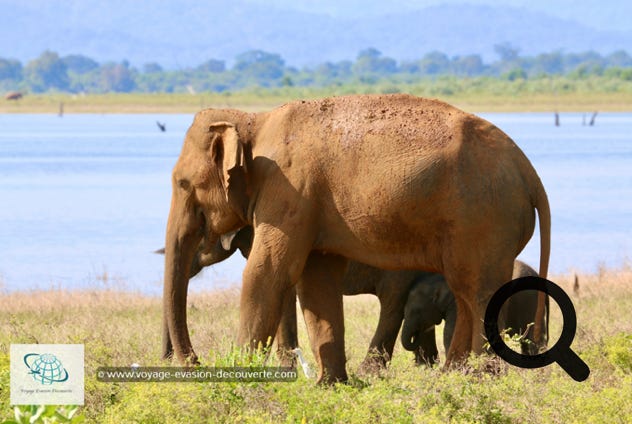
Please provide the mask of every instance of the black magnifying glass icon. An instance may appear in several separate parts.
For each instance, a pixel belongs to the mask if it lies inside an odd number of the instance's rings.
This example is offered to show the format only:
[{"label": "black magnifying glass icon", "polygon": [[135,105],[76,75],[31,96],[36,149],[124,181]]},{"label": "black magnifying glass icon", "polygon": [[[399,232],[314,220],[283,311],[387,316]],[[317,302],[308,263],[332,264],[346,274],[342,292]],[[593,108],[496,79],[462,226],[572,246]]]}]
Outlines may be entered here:
[{"label": "black magnifying glass icon", "polygon": [[[491,347],[497,355],[510,364],[524,368],[539,368],[557,362],[575,381],[583,381],[588,378],[590,371],[587,365],[570,347],[576,333],[576,316],[574,307],[568,295],[556,284],[546,279],[532,276],[527,276],[510,281],[501,287],[491,298],[486,309],[484,324],[487,339]],[[535,290],[545,292],[557,302],[562,313],[563,319],[563,327],[562,332],[557,343],[545,352],[535,355],[525,355],[517,353],[507,346],[501,337],[498,326],[498,319],[503,303],[514,294],[526,290]]]}]

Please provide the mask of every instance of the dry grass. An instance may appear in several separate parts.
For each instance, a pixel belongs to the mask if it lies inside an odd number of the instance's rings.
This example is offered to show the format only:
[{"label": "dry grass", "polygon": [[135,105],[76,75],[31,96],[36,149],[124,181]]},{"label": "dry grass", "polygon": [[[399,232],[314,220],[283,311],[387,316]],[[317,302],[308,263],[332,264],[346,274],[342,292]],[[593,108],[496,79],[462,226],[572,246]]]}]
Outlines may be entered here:
[{"label": "dry grass", "polygon": [[64,114],[81,113],[122,113],[126,114],[141,113],[194,113],[202,109],[210,107],[223,108],[234,108],[252,112],[270,109],[287,101],[288,97],[270,96],[262,97],[241,95],[229,96],[208,93],[195,95],[185,94],[167,94],[163,93],[151,94],[110,94],[75,95],[67,94],[39,94],[29,95],[16,102],[0,101],[0,113],[39,113],[58,114],[62,103]]},{"label": "dry grass", "polygon": [[[38,343],[52,343],[60,340],[81,339],[80,334],[88,334],[100,329],[106,333],[115,328],[118,335],[132,338],[142,334],[144,338],[157,339],[160,333],[162,299],[113,289],[67,291],[61,290],[0,293],[0,334],[11,334],[15,337],[32,340]],[[632,267],[628,264],[622,268],[614,270],[602,269],[595,273],[578,275],[579,289],[574,288],[575,274],[554,275],[549,278],[562,287],[570,296],[576,309],[578,324],[578,335],[575,343],[582,343],[585,336],[590,338],[619,333],[632,333],[632,320],[616,319],[632,314]],[[189,294],[189,324],[193,333],[194,346],[201,352],[217,350],[219,340],[232,340],[237,331],[239,295],[239,288],[235,288]],[[358,339],[361,349],[372,336],[378,319],[379,303],[376,297],[371,295],[345,297],[346,328],[351,337]],[[552,334],[560,334],[562,319],[558,308],[552,304],[551,316]],[[299,311],[299,326],[302,339],[307,340],[304,330]],[[42,325],[25,328],[21,324],[30,324],[31,320],[39,321]],[[347,344],[351,346],[357,344],[351,339]],[[360,315],[361,320],[353,319]],[[144,318],[137,322],[136,317]]]},{"label": "dry grass", "polygon": [[[118,93],[81,95],[67,94],[29,94],[19,101],[0,100],[0,113],[39,113],[58,114],[62,102],[64,113],[194,113],[207,107],[240,109],[251,112],[266,110],[296,99],[306,99],[348,94],[382,93],[382,88],[370,86],[344,87],[330,88],[303,88],[256,90],[231,93],[201,93],[194,95],[179,93],[140,93],[128,94]],[[562,112],[597,111],[606,112],[632,111],[632,92],[628,90],[603,90],[595,87],[593,91],[562,92],[554,94],[549,91],[532,91],[505,86],[503,82],[481,87],[469,86],[467,81],[445,81],[440,87],[434,84],[408,85],[402,86],[397,90],[425,97],[438,98],[470,112],[551,112],[556,110]],[[464,86],[453,92],[453,84]]]},{"label": "dry grass", "polygon": [[[591,378],[585,383],[575,383],[556,365],[537,370],[522,370],[500,363],[498,375],[476,372],[476,359],[465,372],[418,368],[412,365],[412,355],[397,344],[391,368],[381,377],[366,378],[355,375],[377,323],[379,306],[375,296],[364,295],[345,298],[347,358],[352,377],[352,384],[332,389],[316,389],[313,382],[302,377],[295,383],[241,384],[131,384],[115,385],[95,382],[94,373],[97,366],[128,365],[135,362],[145,365],[160,365],[161,299],[114,290],[22,292],[0,293],[0,419],[10,417],[7,386],[3,386],[3,371],[8,385],[8,352],[10,343],[84,343],[86,358],[86,406],[84,412],[89,422],[241,422],[298,421],[305,417],[308,422],[412,422],[423,417],[422,422],[570,422],[629,422],[632,413],[632,269],[629,264],[618,270],[601,269],[597,274],[579,274],[579,290],[574,290],[574,274],[553,275],[550,279],[562,286],[572,299],[577,312],[578,331],[572,347],[591,366]],[[188,319],[194,345],[203,362],[209,364],[225,361],[234,354],[238,320],[239,289],[190,294]],[[299,317],[299,339],[309,361],[314,364],[303,323]],[[561,317],[555,311],[551,317],[553,334],[561,327]],[[174,396],[188,399],[185,404],[173,405]],[[151,398],[153,406],[143,407]]]}]

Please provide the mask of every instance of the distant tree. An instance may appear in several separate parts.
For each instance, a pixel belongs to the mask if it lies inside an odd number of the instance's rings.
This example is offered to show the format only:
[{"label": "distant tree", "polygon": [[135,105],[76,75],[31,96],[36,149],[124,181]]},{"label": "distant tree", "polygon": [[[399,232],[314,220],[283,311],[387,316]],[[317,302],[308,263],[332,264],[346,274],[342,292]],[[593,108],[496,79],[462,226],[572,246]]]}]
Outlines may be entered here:
[{"label": "distant tree", "polygon": [[335,64],[330,62],[326,62],[317,66],[313,71],[316,75],[318,77],[325,80],[329,80],[334,78],[338,76],[338,69]]},{"label": "distant tree", "polygon": [[566,73],[567,76],[572,79],[583,79],[588,77],[592,75],[599,75],[603,74],[603,68],[601,64],[597,62],[589,62],[587,63],[582,63],[577,66],[571,71]]},{"label": "distant tree", "polygon": [[134,79],[133,72],[130,68],[128,62],[125,61],[119,64],[113,63],[109,63],[102,66],[100,71],[101,75],[101,89],[106,92],[128,92],[133,91],[136,85]]},{"label": "distant tree", "polygon": [[148,74],[158,73],[163,72],[163,68],[157,63],[153,62],[149,63],[147,63],[143,65],[143,73]]},{"label": "distant tree", "polygon": [[499,60],[493,63],[487,67],[488,72],[491,74],[503,77],[507,77],[508,75],[517,76],[516,71],[517,69],[521,69],[526,72],[530,69],[531,65],[529,61],[519,55],[520,49],[508,42],[498,44],[494,45],[494,50],[499,57]]},{"label": "distant tree", "polygon": [[632,81],[632,68],[628,67],[627,68],[617,67],[612,67],[605,70],[603,75],[609,78],[613,78],[620,79],[626,81]]},{"label": "distant tree", "polygon": [[563,59],[562,60],[564,68],[563,72],[565,73],[572,72],[574,77],[579,76],[585,76],[591,73],[598,72],[603,68],[605,61],[601,55],[593,51],[589,51],[581,53],[572,53],[563,55]]},{"label": "distant tree", "polygon": [[632,68],[628,68],[624,69],[618,68],[621,69],[620,78],[626,81],[632,81]]},{"label": "distant tree", "polygon": [[508,80],[510,81],[514,81],[520,79],[527,79],[527,74],[525,70],[521,68],[515,68],[510,71],[502,75],[503,78]]},{"label": "distant tree", "polygon": [[494,50],[499,56],[501,61],[508,62],[518,59],[520,49],[514,46],[508,42],[498,44],[494,45]]},{"label": "distant tree", "polygon": [[199,65],[196,70],[203,72],[216,73],[224,72],[226,69],[225,62],[220,60],[215,59],[211,59]]},{"label": "distant tree", "polygon": [[357,59],[378,60],[382,55],[382,53],[377,49],[373,47],[369,47],[369,48],[363,50],[358,53]]},{"label": "distant tree", "polygon": [[457,75],[474,76],[483,73],[485,68],[482,59],[479,55],[466,55],[468,56],[458,57],[454,58],[452,65],[454,71]]},{"label": "distant tree", "polygon": [[8,80],[17,81],[22,78],[22,65],[18,60],[4,59],[0,58],[0,80]]},{"label": "distant tree", "polygon": [[[306,81],[311,81],[311,85],[318,85],[322,86],[334,84],[339,84],[351,77],[353,63],[350,61],[335,62],[337,63],[330,62],[326,62],[316,66],[314,69],[307,69],[303,72],[306,76],[302,79]],[[307,75],[311,75],[311,77],[307,77]]]},{"label": "distant tree", "polygon": [[419,73],[426,75],[433,75],[444,74],[449,72],[451,67],[451,62],[447,55],[441,52],[437,51],[432,52],[428,53],[419,61]]},{"label": "distant tree", "polygon": [[353,67],[353,73],[360,75],[385,75],[392,74],[397,72],[397,64],[394,59],[387,57],[383,57],[381,52],[375,48],[371,47],[360,52]]},{"label": "distant tree", "polygon": [[609,66],[616,67],[632,67],[632,58],[627,52],[622,50],[619,50],[612,53],[606,57],[606,61]]},{"label": "distant tree", "polygon": [[67,72],[67,66],[60,58],[57,53],[48,50],[42,53],[40,57],[28,63],[24,70],[25,77],[29,85],[34,92],[43,92],[53,88],[62,91],[68,90],[69,85],[69,78]]},{"label": "distant tree", "polygon": [[541,54],[535,57],[534,61],[534,65],[535,71],[539,73],[542,72],[548,74],[562,74],[564,70],[564,60],[563,56],[560,51],[556,51],[556,52]]},{"label": "distant tree", "polygon": [[78,74],[84,74],[93,71],[99,67],[98,63],[92,59],[85,56],[79,55],[71,55],[60,58],[68,70]]},{"label": "distant tree", "polygon": [[417,74],[420,70],[419,61],[403,61],[399,66],[399,71],[403,73],[413,74]]},{"label": "distant tree", "polygon": [[284,73],[284,61],[280,55],[259,50],[251,50],[237,56],[233,70],[239,72],[248,79],[254,79],[255,81],[264,85],[269,85],[270,81],[280,79]]},{"label": "distant tree", "polygon": [[[360,51],[355,61],[327,62],[300,70],[286,66],[280,55],[259,50],[250,50],[237,56],[233,68],[227,71],[224,61],[210,59],[193,69],[166,71],[157,63],[146,63],[140,73],[127,62],[100,64],[90,58],[80,55],[70,55],[60,58],[56,52],[46,51],[23,67],[19,61],[0,58],[0,90],[29,90],[35,92],[54,90],[76,92],[138,91],[143,92],[186,92],[189,86],[198,91],[231,91],[254,85],[265,87],[294,86],[298,87],[354,84],[359,82],[366,84],[380,83],[379,91],[400,91],[400,84],[412,83],[420,76],[463,75],[467,76],[494,75],[507,80],[515,80],[563,74],[567,79],[582,79],[597,75],[620,80],[632,81],[632,57],[626,51],[620,50],[604,56],[594,51],[575,53],[550,52],[534,56],[519,56],[519,49],[506,42],[493,47],[501,59],[489,64],[484,63],[479,55],[458,56],[451,59],[444,53],[437,51],[428,52],[421,59],[404,62],[399,65],[394,59],[383,56],[379,50],[373,47]],[[453,93],[454,86],[445,88]],[[450,76],[447,80],[454,81],[456,77]],[[389,78],[397,73],[397,78]]]}]

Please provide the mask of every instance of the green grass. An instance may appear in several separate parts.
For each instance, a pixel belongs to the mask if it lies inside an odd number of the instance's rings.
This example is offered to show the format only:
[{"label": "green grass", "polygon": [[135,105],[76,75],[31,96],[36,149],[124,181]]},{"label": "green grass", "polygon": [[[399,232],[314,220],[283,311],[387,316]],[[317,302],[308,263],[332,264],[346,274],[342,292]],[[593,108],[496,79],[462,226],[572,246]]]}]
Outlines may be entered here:
[{"label": "green grass", "polygon": [[[461,423],[626,423],[632,421],[632,271],[629,266],[618,270],[602,270],[596,275],[581,275],[579,292],[572,289],[572,275],[551,276],[570,295],[577,311],[578,331],[572,347],[592,369],[586,382],[576,383],[556,364],[538,370],[525,370],[482,357],[473,357],[464,369],[449,371],[414,366],[411,354],[397,345],[391,367],[380,376],[364,376],[356,373],[377,322],[378,303],[375,297],[368,295],[345,298],[346,344],[350,383],[321,388],[300,373],[298,381],[290,383],[102,383],[95,380],[98,366],[160,365],[161,299],[112,290],[0,293],[0,421],[13,419],[14,412],[9,403],[9,344],[14,343],[85,343],[86,383],[85,407],[80,408],[80,417],[91,423],[213,423],[220,422],[397,423]],[[190,294],[189,319],[193,343],[205,366],[249,363],[234,343],[238,320],[238,289]],[[314,366],[303,323],[299,317],[300,341],[308,361]],[[554,307],[551,318],[552,334],[559,334],[561,318]],[[492,361],[497,372],[484,371]]]},{"label": "green grass", "polygon": [[598,76],[575,79],[567,77],[548,77],[509,81],[504,79],[486,77],[462,78],[445,76],[434,79],[420,79],[415,81],[381,80],[374,84],[362,84],[358,83],[325,87],[314,87],[250,88],[235,92],[186,94],[187,93],[159,94],[133,93],[129,94],[28,94],[19,101],[0,100],[0,113],[58,113],[62,102],[65,113],[193,113],[206,107],[235,108],[252,111],[265,110],[292,100],[316,98],[335,95],[403,92],[425,97],[439,98],[471,112],[507,112],[596,111],[632,111],[632,81]]}]

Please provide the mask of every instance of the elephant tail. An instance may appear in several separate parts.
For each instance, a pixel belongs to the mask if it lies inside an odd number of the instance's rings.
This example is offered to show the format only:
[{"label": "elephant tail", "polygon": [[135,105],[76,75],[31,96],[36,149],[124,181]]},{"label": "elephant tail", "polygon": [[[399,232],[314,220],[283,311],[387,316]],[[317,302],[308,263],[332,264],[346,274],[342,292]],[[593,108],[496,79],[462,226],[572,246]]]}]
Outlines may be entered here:
[{"label": "elephant tail", "polygon": [[[538,215],[540,234],[540,261],[539,276],[542,278],[547,278],[550,254],[551,224],[550,209],[547,195],[539,177],[536,176],[537,182],[535,196],[535,205]],[[548,295],[543,292],[538,292],[538,298],[534,323],[534,341],[541,347],[545,347],[548,340],[549,314],[549,302]]]},{"label": "elephant tail", "polygon": [[543,344],[546,346],[548,344],[549,334],[549,320],[550,310],[549,303],[550,299],[548,295],[544,297],[546,297],[546,307],[545,305],[546,311],[546,322],[545,333],[543,334],[544,338],[543,339]]}]

